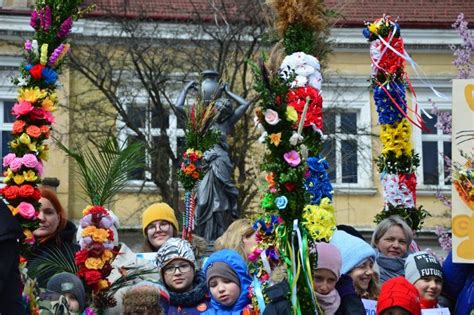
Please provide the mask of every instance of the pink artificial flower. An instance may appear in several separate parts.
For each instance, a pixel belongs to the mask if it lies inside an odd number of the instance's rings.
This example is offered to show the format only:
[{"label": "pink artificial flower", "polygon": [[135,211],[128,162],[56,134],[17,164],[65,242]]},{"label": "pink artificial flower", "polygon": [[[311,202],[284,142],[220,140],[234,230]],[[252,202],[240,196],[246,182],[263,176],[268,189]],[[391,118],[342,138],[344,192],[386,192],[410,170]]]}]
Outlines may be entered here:
[{"label": "pink artificial flower", "polygon": [[33,106],[30,102],[24,101],[20,101],[19,103],[15,103],[12,109],[12,114],[18,118],[19,116],[24,115],[29,113],[33,110]]},{"label": "pink artificial flower", "polygon": [[264,114],[266,122],[271,125],[276,125],[280,120],[279,116],[277,112],[271,109],[267,109]]},{"label": "pink artificial flower", "polygon": [[113,224],[113,218],[109,215],[102,217],[99,223],[99,227],[106,229],[109,229]]},{"label": "pink artificial flower", "polygon": [[292,167],[296,167],[297,166],[301,163],[301,159],[298,152],[294,150],[292,150],[284,154],[284,158],[287,163]]},{"label": "pink artificial flower", "polygon": [[27,219],[31,219],[35,217],[36,213],[35,208],[30,203],[26,202],[22,202],[18,205],[17,209],[19,210],[19,214],[23,217]]},{"label": "pink artificial flower", "polygon": [[43,175],[43,165],[41,161],[38,161],[37,166],[36,164],[36,169],[39,177],[42,177]]},{"label": "pink artificial flower", "polygon": [[9,166],[12,161],[16,158],[16,155],[14,153],[10,153],[6,155],[5,155],[3,159],[3,167],[5,167],[5,168]]},{"label": "pink artificial flower", "polygon": [[37,157],[33,154],[25,154],[22,159],[22,162],[25,167],[32,168],[37,168],[38,162],[38,161]]},{"label": "pink artificial flower", "polygon": [[44,118],[49,124],[53,124],[55,123],[55,119],[52,113],[47,111],[44,114]]},{"label": "pink artificial flower", "polygon": [[10,167],[13,172],[17,172],[22,166],[23,165],[22,162],[23,161],[22,158],[15,157],[11,162],[10,165]]},{"label": "pink artificial flower", "polygon": [[266,273],[264,274],[260,277],[260,281],[264,282],[265,281],[269,280],[269,275],[270,274]]},{"label": "pink artificial flower", "polygon": [[259,248],[255,248],[255,250],[247,256],[248,260],[253,262],[257,260],[260,256],[260,254],[262,251],[263,250]]},{"label": "pink artificial flower", "polygon": [[91,225],[92,223],[92,214],[87,214],[87,215],[83,217],[80,221],[80,225],[83,229],[84,228]]}]

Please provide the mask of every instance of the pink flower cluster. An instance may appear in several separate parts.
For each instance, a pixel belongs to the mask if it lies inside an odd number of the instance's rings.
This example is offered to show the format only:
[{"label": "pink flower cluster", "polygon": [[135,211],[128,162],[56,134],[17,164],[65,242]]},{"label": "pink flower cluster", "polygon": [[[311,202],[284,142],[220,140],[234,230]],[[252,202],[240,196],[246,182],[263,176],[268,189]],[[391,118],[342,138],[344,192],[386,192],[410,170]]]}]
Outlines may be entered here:
[{"label": "pink flower cluster", "polygon": [[8,167],[14,172],[18,172],[23,166],[27,168],[34,169],[37,171],[39,176],[41,176],[43,172],[43,165],[34,154],[29,154],[31,153],[26,154],[22,157],[17,157],[15,153],[8,153],[3,159],[3,167],[7,168]]}]

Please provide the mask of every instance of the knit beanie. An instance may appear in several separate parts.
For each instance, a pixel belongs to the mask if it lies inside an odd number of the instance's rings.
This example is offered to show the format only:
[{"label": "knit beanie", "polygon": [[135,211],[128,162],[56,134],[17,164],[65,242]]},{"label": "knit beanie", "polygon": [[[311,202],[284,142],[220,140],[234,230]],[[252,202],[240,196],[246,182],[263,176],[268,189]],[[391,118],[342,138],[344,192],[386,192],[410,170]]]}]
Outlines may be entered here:
[{"label": "knit beanie", "polygon": [[405,265],[405,277],[410,283],[414,284],[418,280],[423,277],[434,276],[443,279],[441,266],[436,258],[424,251],[411,254],[406,258]]},{"label": "knit beanie", "polygon": [[179,231],[179,227],[178,222],[176,218],[174,210],[166,203],[155,203],[150,206],[144,211],[142,221],[142,229],[145,236],[146,236],[146,229],[151,222],[158,220],[163,220],[171,223],[175,229],[176,232]]},{"label": "knit beanie", "polygon": [[156,287],[147,285],[139,285],[128,290],[123,296],[123,314],[128,315],[136,314],[140,314],[153,311],[157,314],[164,314],[163,310],[160,304],[160,289]]},{"label": "knit beanie", "polygon": [[341,273],[341,255],[338,249],[334,245],[322,242],[320,243],[316,243],[317,259],[317,266],[316,270],[319,269],[325,269],[329,270],[335,274],[339,280]]},{"label": "knit beanie", "polygon": [[359,238],[342,231],[337,230],[333,235],[329,243],[333,245],[339,250],[342,257],[342,264],[341,273],[346,274],[359,265],[365,261],[370,258],[375,259],[376,252],[368,243],[363,240]]},{"label": "knit beanie", "polygon": [[217,276],[228,280],[235,283],[240,286],[240,280],[237,274],[230,266],[223,262],[215,262],[208,267],[206,274],[206,281],[208,288],[210,288],[209,283],[212,278]]},{"label": "knit beanie", "polygon": [[75,275],[71,273],[63,272],[52,276],[47,283],[47,289],[54,292],[61,294],[70,293],[76,298],[79,303],[80,311],[82,313],[86,306],[86,299],[85,290],[83,284],[79,278]]},{"label": "knit beanie", "polygon": [[190,243],[186,240],[178,238],[170,238],[161,246],[157,253],[156,260],[156,264],[160,272],[167,265],[171,262],[176,259],[182,259],[187,261],[195,268],[196,264],[196,260]]},{"label": "knit beanie", "polygon": [[404,277],[400,276],[388,280],[382,285],[377,304],[376,315],[380,315],[383,311],[392,307],[400,307],[414,315],[421,315],[420,298],[418,291],[412,283],[408,282]]}]

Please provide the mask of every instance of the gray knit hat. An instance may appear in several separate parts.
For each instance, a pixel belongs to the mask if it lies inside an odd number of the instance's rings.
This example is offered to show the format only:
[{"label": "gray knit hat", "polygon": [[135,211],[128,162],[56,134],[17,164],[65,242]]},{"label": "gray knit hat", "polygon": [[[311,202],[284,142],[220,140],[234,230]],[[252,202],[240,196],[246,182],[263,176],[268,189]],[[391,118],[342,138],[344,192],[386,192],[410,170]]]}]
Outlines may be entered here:
[{"label": "gray knit hat", "polygon": [[196,264],[196,260],[190,243],[188,241],[178,238],[170,238],[161,246],[157,253],[156,260],[156,264],[161,273],[162,268],[172,261],[176,259],[183,259],[191,263],[194,269]]},{"label": "gray knit hat", "polygon": [[406,259],[405,264],[405,277],[410,283],[414,284],[418,280],[423,277],[434,276],[443,279],[442,272],[440,263],[436,259],[436,258],[424,251],[420,251],[409,255]]},{"label": "gray knit hat", "polygon": [[86,306],[86,299],[85,290],[83,284],[79,278],[75,275],[71,273],[63,272],[53,276],[47,283],[47,289],[54,292],[61,294],[69,293],[75,296],[75,297],[79,303],[80,311],[82,313]]}]

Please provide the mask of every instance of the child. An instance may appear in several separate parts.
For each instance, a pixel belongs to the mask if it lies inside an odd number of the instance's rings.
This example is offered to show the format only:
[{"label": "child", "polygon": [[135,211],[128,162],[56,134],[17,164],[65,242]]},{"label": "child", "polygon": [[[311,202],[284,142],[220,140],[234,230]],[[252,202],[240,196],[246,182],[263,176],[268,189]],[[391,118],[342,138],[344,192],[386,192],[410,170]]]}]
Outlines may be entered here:
[{"label": "child", "polygon": [[150,285],[137,285],[125,293],[123,297],[123,315],[163,315],[164,313],[162,308],[160,304],[160,299],[161,295],[160,290],[158,287]]},{"label": "child", "polygon": [[421,315],[420,299],[419,294],[416,288],[402,276],[399,276],[386,281],[382,286],[377,305],[376,315]]},{"label": "child", "polygon": [[335,287],[340,276],[340,272],[342,263],[341,259],[341,255],[338,249],[333,245],[326,243],[316,243],[317,259],[316,268],[312,273],[314,287],[318,304],[323,310],[325,315],[334,315],[340,306],[341,299]]},{"label": "child", "polygon": [[240,314],[250,304],[249,293],[249,289],[251,282],[251,278],[248,272],[246,263],[239,253],[233,250],[225,249],[213,253],[207,260],[203,269],[206,275],[206,279],[209,290],[211,294],[211,308],[201,314],[211,315]]},{"label": "child", "polygon": [[436,308],[438,305],[437,300],[442,291],[443,279],[441,266],[435,258],[427,253],[422,251],[422,252],[413,253],[407,257],[405,264],[405,278],[417,288],[421,298],[420,303],[422,309]]},{"label": "child", "polygon": [[47,289],[62,295],[66,298],[68,304],[68,308],[70,312],[81,313],[85,310],[86,299],[84,287],[80,279],[75,275],[67,272],[63,272],[55,275],[47,282]]}]

